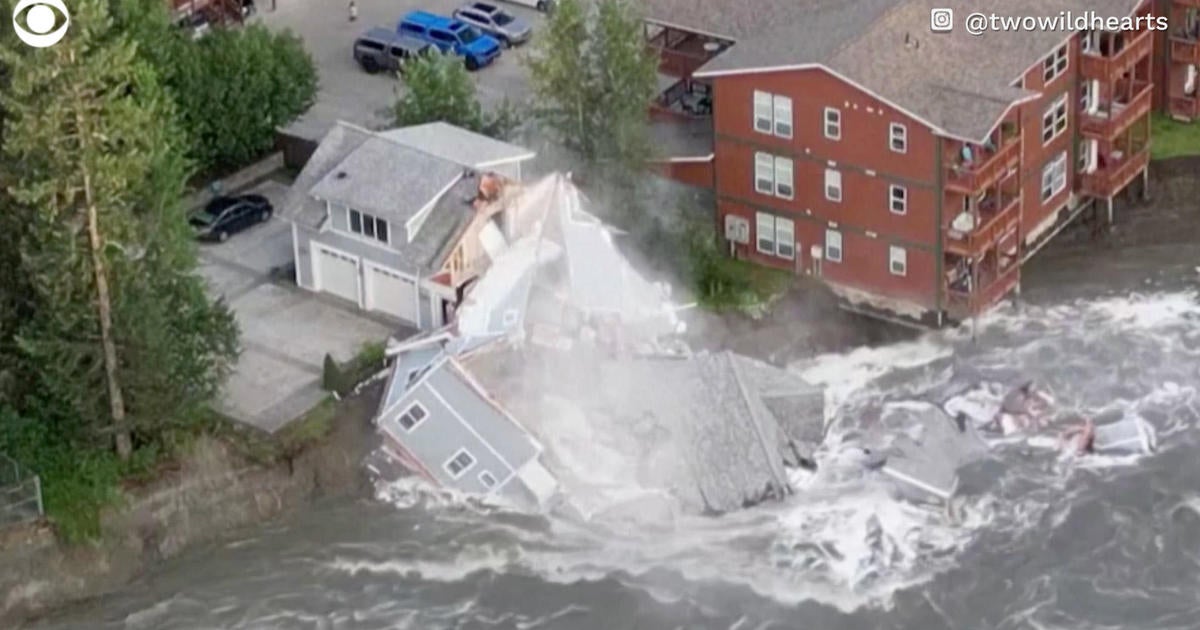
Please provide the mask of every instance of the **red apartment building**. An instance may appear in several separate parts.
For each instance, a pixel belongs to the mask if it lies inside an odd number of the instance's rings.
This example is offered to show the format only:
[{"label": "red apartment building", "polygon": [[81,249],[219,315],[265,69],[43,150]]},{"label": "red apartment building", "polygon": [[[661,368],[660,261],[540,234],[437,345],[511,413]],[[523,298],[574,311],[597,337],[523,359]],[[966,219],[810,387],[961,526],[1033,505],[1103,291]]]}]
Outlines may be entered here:
[{"label": "red apartment building", "polygon": [[[1101,17],[1134,17],[1168,9],[1182,21],[1196,0],[1070,0],[651,0],[647,0],[646,38],[660,54],[663,94],[652,110],[656,118],[709,127],[710,144],[658,163],[666,176],[716,190],[718,227],[732,256],[822,278],[850,309],[881,317],[938,325],[969,319],[1020,288],[1021,265],[1064,226],[1089,207],[1112,216],[1112,198],[1148,173],[1151,111],[1156,102],[1179,116],[1196,117],[1194,75],[1197,33],[1174,30],[1158,36],[1146,26],[1122,32],[988,32],[976,37],[962,31],[962,16],[979,11],[1015,16],[1094,12]],[[937,6],[955,9],[957,28],[951,33],[932,33],[929,12]],[[1155,77],[1170,81],[1156,92]]]}]

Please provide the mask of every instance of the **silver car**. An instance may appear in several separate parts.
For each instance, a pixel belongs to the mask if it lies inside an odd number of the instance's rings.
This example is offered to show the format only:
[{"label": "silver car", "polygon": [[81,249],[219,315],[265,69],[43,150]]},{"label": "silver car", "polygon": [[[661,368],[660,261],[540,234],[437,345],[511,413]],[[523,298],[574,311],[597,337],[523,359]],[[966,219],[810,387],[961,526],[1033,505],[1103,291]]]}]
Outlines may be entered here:
[{"label": "silver car", "polygon": [[506,47],[521,44],[529,40],[532,33],[532,28],[528,23],[495,5],[487,2],[474,2],[462,6],[454,12],[453,16],[458,19],[497,39]]}]

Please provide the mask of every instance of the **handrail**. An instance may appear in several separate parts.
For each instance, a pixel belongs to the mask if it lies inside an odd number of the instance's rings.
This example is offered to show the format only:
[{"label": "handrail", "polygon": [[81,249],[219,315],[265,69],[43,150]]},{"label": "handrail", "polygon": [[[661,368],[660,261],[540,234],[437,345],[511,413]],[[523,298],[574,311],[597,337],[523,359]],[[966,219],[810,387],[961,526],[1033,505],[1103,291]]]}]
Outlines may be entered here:
[{"label": "handrail", "polygon": [[1151,84],[1146,83],[1139,92],[1114,115],[1105,118],[1092,114],[1085,113],[1081,118],[1081,132],[1088,135],[1099,136],[1108,139],[1118,134],[1135,121],[1140,119],[1150,111],[1153,90]]},{"label": "handrail", "polygon": [[946,246],[948,250],[955,251],[966,254],[976,253],[990,245],[994,240],[1008,231],[1019,219],[1018,209],[1020,202],[1020,196],[1014,196],[1004,207],[990,216],[980,225],[969,232],[963,234],[962,238],[956,238],[949,235],[954,231],[951,226],[944,226],[947,234]]},{"label": "handrail", "polygon": [[969,168],[953,164],[947,166],[948,174],[946,182],[947,187],[966,193],[973,193],[1000,179],[1007,172],[1013,161],[1019,159],[1021,141],[1017,136],[1001,146],[991,155]]}]

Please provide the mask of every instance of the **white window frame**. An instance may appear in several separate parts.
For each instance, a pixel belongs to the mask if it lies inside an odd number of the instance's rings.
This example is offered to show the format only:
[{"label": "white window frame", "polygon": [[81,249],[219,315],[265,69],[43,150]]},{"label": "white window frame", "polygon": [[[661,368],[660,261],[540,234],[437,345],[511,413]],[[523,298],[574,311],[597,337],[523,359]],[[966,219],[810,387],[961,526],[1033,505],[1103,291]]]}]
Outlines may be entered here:
[{"label": "white window frame", "polygon": [[[755,188],[756,192],[766,195],[775,195],[774,166],[774,156],[768,153],[759,151],[755,153],[754,159],[755,169]],[[759,186],[764,182],[770,182],[765,186]]]},{"label": "white window frame", "polygon": [[[412,401],[396,418],[396,422],[399,427],[407,433],[411,433],[424,423],[425,420],[429,418],[429,413],[427,408],[418,401]],[[407,428],[402,421],[402,417],[412,414],[410,413],[418,408],[423,415]],[[413,382],[410,375],[410,383]]]},{"label": "white window frame", "polygon": [[774,156],[774,170],[773,168],[775,194],[777,197],[785,199],[793,199],[795,195],[794,178],[794,166],[793,161],[789,158]]},{"label": "white window frame", "polygon": [[[391,228],[387,221],[373,215],[351,208],[347,208],[347,231],[362,238],[386,244],[390,244]],[[360,218],[358,231],[354,229],[352,217],[356,213]],[[383,224],[386,237],[381,239],[378,235],[380,224]],[[367,234],[365,228],[369,220],[373,229],[371,234]]]},{"label": "white window frame", "polygon": [[907,214],[907,187],[896,185],[889,185],[889,209],[892,214],[903,215]]},{"label": "white window frame", "polygon": [[823,134],[827,139],[836,140],[840,140],[842,136],[841,131],[841,111],[835,108],[829,107],[825,107],[823,115]]},{"label": "white window frame", "polygon": [[1066,72],[1069,66],[1069,59],[1068,46],[1065,44],[1049,55],[1043,62],[1043,75],[1044,85],[1048,85]]},{"label": "white window frame", "polygon": [[754,131],[765,134],[771,134],[773,130],[772,105],[772,95],[766,91],[755,90],[753,94],[753,127]]},{"label": "white window frame", "polygon": [[794,260],[796,255],[795,238],[795,228],[793,220],[781,217],[775,217],[775,240],[776,256],[789,260]]},{"label": "white window frame", "polygon": [[[477,478],[482,485],[489,490],[494,488],[498,481],[494,475],[489,470],[483,470],[478,473]],[[485,477],[492,481],[489,483],[485,481]]]},{"label": "white window frame", "polygon": [[[827,229],[825,235],[825,245],[824,258],[831,262],[842,262],[843,258],[843,242],[842,233],[833,229]],[[833,253],[836,252],[836,257]]]},{"label": "white window frame", "polygon": [[793,137],[793,119],[792,98],[778,95],[773,95],[773,110],[774,124],[773,131],[776,136],[789,139]]},{"label": "white window frame", "polygon": [[[451,478],[456,480],[462,477],[474,467],[478,462],[474,455],[465,447],[459,449],[449,458],[443,464],[443,469]],[[456,473],[450,469],[450,465],[464,453],[471,461]]]},{"label": "white window frame", "polygon": [[1043,203],[1053,198],[1065,190],[1067,181],[1067,151],[1063,151],[1043,167],[1041,183],[1041,199]]},{"label": "white window frame", "polygon": [[904,124],[898,123],[891,123],[889,127],[889,147],[893,152],[902,153],[907,153],[907,128]]},{"label": "white window frame", "polygon": [[904,248],[897,246],[889,246],[889,271],[892,275],[903,276],[907,276],[907,253]]},{"label": "white window frame", "polygon": [[[760,253],[771,255],[776,255],[777,252],[776,247],[775,216],[764,212],[757,212],[755,226],[756,226],[755,237],[756,250]],[[770,245],[769,249],[764,248],[763,241],[770,239]],[[764,236],[769,237],[764,240]]]},{"label": "white window frame", "polygon": [[1051,142],[1063,134],[1068,127],[1069,109],[1066,92],[1057,99],[1044,111],[1042,119],[1042,136],[1044,145]]},{"label": "white window frame", "polygon": [[1084,30],[1080,36],[1080,47],[1081,53],[1089,53],[1098,48],[1100,33],[1098,30]]},{"label": "white window frame", "polygon": [[826,169],[824,179],[824,190],[825,198],[830,201],[841,202],[843,197],[841,172],[834,169]]}]

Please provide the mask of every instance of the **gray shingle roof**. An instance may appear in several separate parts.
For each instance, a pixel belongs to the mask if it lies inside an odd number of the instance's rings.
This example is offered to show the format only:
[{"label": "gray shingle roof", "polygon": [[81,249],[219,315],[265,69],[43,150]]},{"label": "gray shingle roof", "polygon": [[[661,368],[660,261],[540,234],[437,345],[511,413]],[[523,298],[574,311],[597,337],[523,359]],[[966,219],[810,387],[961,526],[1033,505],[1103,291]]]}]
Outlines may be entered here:
[{"label": "gray shingle roof", "polygon": [[440,268],[454,246],[460,239],[476,212],[471,202],[477,196],[479,181],[478,176],[464,176],[439,199],[411,242],[406,245],[403,252],[425,271],[434,271]]},{"label": "gray shingle roof", "polygon": [[310,190],[355,149],[372,136],[370,131],[341,121],[328,131],[293,183],[286,198],[281,214],[299,224],[311,227],[317,227],[326,214],[325,204],[312,198]]},{"label": "gray shingle roof", "polygon": [[380,133],[381,136],[446,160],[475,168],[479,168],[517,161],[523,161],[533,158],[535,153],[526,148],[507,143],[442,122],[435,122],[390,130]]},{"label": "gray shingle roof", "polygon": [[[1027,92],[1011,87],[1014,81],[1066,39],[1068,33],[1051,31],[991,32],[972,37],[962,29],[962,18],[975,11],[1010,16],[1055,16],[1065,10],[1080,15],[1089,10],[1101,17],[1127,17],[1141,0],[765,0],[731,3],[718,0],[646,0],[648,19],[735,38],[737,43],[702,67],[699,74],[744,71],[784,66],[812,64],[825,66],[928,122],[937,129],[956,136],[983,141],[1007,108]],[[953,33],[931,33],[929,25],[930,10],[936,7],[954,9],[957,27]]]}]

